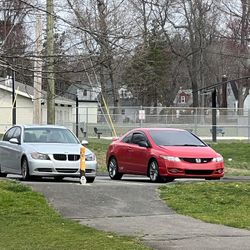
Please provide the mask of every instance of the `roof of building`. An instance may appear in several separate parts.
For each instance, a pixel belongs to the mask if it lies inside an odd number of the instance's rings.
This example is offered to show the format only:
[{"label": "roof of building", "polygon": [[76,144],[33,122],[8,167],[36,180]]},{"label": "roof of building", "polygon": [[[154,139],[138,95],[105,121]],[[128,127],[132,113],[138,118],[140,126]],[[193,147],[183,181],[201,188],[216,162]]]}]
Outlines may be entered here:
[{"label": "roof of building", "polygon": [[[17,94],[30,99],[33,99],[34,93],[34,87],[26,84],[24,84],[18,81],[15,81],[15,90],[16,94]],[[4,78],[0,77],[0,89],[7,91],[12,93],[12,79],[10,78]],[[55,101],[56,103],[65,104],[72,104],[75,102],[71,100],[64,97],[58,96],[55,97]],[[41,96],[42,100],[46,100],[47,92],[43,90],[41,92]]]}]

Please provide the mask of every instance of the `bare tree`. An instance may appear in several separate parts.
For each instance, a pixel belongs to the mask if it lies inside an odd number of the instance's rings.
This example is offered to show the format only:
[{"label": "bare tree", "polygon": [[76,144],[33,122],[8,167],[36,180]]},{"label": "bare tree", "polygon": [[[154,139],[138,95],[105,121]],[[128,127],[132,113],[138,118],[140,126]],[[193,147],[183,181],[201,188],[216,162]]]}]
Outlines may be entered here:
[{"label": "bare tree", "polygon": [[[9,0],[0,1],[1,8],[0,13],[0,46],[1,64],[6,68],[16,68],[15,66],[19,64],[20,65],[24,64],[24,61],[19,58],[25,53],[26,45],[26,38],[24,20],[28,13],[29,13],[30,9],[21,2],[16,0],[13,1]],[[1,75],[4,76],[6,75],[6,70],[4,69],[1,71]]]},{"label": "bare tree", "polygon": [[[91,0],[87,1],[77,0],[67,0],[68,4],[75,15],[78,25],[84,28],[87,32],[81,32],[82,52],[83,55],[89,54],[91,60],[95,66],[94,70],[100,82],[103,96],[107,100],[111,99],[116,112],[119,112],[120,101],[118,93],[119,84],[120,80],[119,71],[121,68],[119,65],[126,51],[124,43],[130,31],[125,25],[129,26],[129,24],[122,21],[122,17],[125,6],[123,0],[119,1],[108,2],[103,0]],[[89,61],[84,61],[85,66],[90,65]]]},{"label": "bare tree", "polygon": [[[227,2],[224,3],[224,7],[223,11],[226,13],[229,18],[228,25],[228,37],[230,42],[231,50],[231,57],[232,53],[236,59],[234,63],[237,63],[235,69],[237,69],[235,76],[239,78],[246,76],[249,76],[250,72],[249,55],[249,40],[250,26],[249,28],[250,22],[250,0],[241,0],[239,5],[233,5]],[[242,112],[244,102],[246,98],[249,94],[249,79],[244,81],[238,81],[238,105],[240,113]]]}]

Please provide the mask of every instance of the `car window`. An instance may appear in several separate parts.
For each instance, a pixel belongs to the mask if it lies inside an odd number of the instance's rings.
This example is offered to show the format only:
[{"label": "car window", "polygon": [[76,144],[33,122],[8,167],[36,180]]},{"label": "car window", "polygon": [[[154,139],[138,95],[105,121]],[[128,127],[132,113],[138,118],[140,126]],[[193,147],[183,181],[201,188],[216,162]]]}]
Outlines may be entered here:
[{"label": "car window", "polygon": [[147,141],[146,137],[144,137],[146,136],[140,133],[134,133],[132,137],[132,141],[130,141],[134,144],[137,144],[142,141]]},{"label": "car window", "polygon": [[177,130],[150,130],[149,133],[155,143],[160,146],[206,146],[206,144],[194,135],[191,133],[187,131]]},{"label": "car window", "polygon": [[67,129],[59,128],[58,128],[38,127],[36,128],[25,128],[24,131],[24,142],[29,143],[35,142],[36,143],[70,143],[74,144],[79,143],[78,141],[71,131]]},{"label": "car window", "polygon": [[12,138],[16,138],[19,142],[20,141],[21,135],[21,128],[20,127],[16,127],[16,128],[12,137]]},{"label": "car window", "polygon": [[5,134],[3,138],[3,141],[8,141],[12,138],[14,133],[16,129],[16,127],[12,127],[14,128],[9,129]]},{"label": "car window", "polygon": [[122,139],[122,142],[126,143],[130,143],[131,142],[132,134],[131,132],[130,134],[129,134]]}]

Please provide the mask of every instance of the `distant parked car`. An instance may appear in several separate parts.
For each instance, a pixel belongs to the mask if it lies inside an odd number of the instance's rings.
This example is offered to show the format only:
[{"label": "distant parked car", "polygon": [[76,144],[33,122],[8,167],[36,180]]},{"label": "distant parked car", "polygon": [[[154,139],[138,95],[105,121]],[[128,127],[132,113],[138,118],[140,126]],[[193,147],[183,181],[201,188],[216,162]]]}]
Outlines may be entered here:
[{"label": "distant parked car", "polygon": [[[0,143],[0,176],[7,176],[7,174],[21,174],[24,180],[26,180],[33,176],[48,177],[53,177],[58,180],[61,180],[65,177],[80,177],[80,149],[82,146],[76,136],[68,129],[64,127],[51,125],[37,126],[15,126],[11,128],[4,134],[3,139]],[[86,163],[86,178],[87,182],[94,182],[96,175],[97,163],[95,155],[88,149],[86,149],[85,157]]]},{"label": "distant parked car", "polygon": [[223,157],[217,153],[204,142],[195,135],[188,131],[179,129],[163,128],[142,128],[129,131],[125,135],[111,143],[108,149],[106,158],[107,168],[110,178],[117,180],[122,178],[123,174],[135,174],[148,176],[152,182],[167,181],[172,181],[176,178],[203,178],[211,180],[217,180],[224,176],[224,164]]}]

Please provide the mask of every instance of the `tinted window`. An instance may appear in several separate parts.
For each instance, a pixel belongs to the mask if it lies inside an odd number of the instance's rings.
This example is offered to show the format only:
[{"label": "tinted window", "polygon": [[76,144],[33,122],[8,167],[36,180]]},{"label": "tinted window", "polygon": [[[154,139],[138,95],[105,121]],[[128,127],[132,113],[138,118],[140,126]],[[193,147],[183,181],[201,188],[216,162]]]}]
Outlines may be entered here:
[{"label": "tinted window", "polygon": [[19,141],[20,141],[21,133],[21,128],[19,127],[18,126],[14,132],[13,137],[14,138],[15,138]]},{"label": "tinted window", "polygon": [[125,136],[122,140],[122,142],[129,143],[131,142],[132,133],[128,134],[130,135]]},{"label": "tinted window", "polygon": [[137,144],[141,141],[147,141],[145,136],[143,134],[139,133],[134,133],[132,138],[132,142],[133,144]]},{"label": "tinted window", "polygon": [[44,128],[39,127],[37,128],[25,128],[24,131],[24,142],[28,142],[47,143],[69,143],[76,144],[80,143],[78,141],[71,131],[67,129],[57,128],[48,128],[44,127]]},{"label": "tinted window", "polygon": [[207,146],[202,141],[189,132],[187,131],[164,130],[160,130],[156,131],[157,130],[151,130],[153,131],[149,131],[149,133],[155,143],[160,146],[160,145],[165,146]]},{"label": "tinted window", "polygon": [[16,129],[16,127],[9,129],[5,134],[3,138],[3,141],[8,141],[12,138],[14,133]]}]

